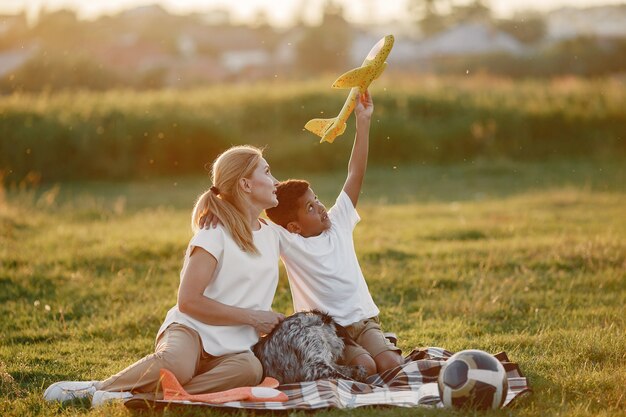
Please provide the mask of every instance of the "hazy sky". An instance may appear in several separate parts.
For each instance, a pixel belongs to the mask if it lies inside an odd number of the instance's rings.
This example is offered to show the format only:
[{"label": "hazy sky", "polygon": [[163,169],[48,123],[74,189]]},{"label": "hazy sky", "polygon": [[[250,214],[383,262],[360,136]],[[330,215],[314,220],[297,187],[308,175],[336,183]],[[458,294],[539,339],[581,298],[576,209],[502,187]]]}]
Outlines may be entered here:
[{"label": "hazy sky", "polygon": [[[93,18],[101,14],[112,14],[124,9],[149,4],[159,3],[172,13],[187,13],[193,11],[208,11],[217,7],[232,10],[232,17],[239,21],[250,21],[261,9],[266,13],[271,23],[282,26],[287,25],[298,9],[304,8],[305,15],[312,19],[318,17],[321,3],[325,0],[0,0],[0,13],[16,13],[25,9],[31,16],[42,7],[48,9],[71,8],[77,10],[81,18]],[[411,0],[335,0],[344,5],[347,17],[354,22],[374,21],[381,22],[406,17],[406,4]],[[534,10],[544,11],[567,6],[581,7],[608,4],[625,4],[626,0],[491,0],[487,1],[497,17],[506,17],[517,11]],[[469,0],[452,0],[457,4],[469,3]]]}]

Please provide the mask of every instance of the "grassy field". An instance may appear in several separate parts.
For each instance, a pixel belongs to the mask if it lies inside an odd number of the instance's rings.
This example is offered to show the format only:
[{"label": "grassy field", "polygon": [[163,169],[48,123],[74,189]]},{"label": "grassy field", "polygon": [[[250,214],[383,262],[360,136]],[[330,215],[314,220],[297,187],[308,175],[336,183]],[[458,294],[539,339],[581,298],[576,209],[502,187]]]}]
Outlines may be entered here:
[{"label": "grassy field", "polygon": [[[0,174],[4,174],[7,183],[18,182],[30,172],[38,173],[47,182],[84,179],[143,179],[160,175],[195,175],[207,161],[232,144],[247,143],[270,147],[274,167],[289,168],[296,157],[302,169],[318,172],[342,168],[346,162],[337,152],[351,149],[351,140],[337,140],[333,146],[319,145],[317,137],[302,128],[313,117],[335,117],[344,102],[347,92],[330,89],[333,77],[313,81],[287,82],[280,80],[255,84],[222,85],[187,91],[162,90],[142,92],[124,91],[50,93],[0,96]],[[551,80],[507,80],[490,77],[421,77],[386,74],[371,88],[376,108],[372,123],[370,164],[380,166],[387,164],[458,163],[480,159],[506,158],[527,161],[551,159],[585,158],[599,160],[626,158],[626,90],[624,81],[617,79],[599,79],[566,78]],[[354,137],[354,121],[350,119],[344,138]]]},{"label": "grassy field", "polygon": [[[535,392],[510,409],[477,414],[488,416],[624,416],[626,376],[626,215],[626,169],[623,165],[582,162],[518,163],[500,162],[445,166],[418,165],[378,167],[369,171],[360,206],[362,221],[354,233],[358,255],[386,329],[396,332],[405,352],[416,346],[441,346],[451,350],[474,348],[495,352],[505,350],[527,376]],[[178,177],[147,181],[62,183],[38,188],[26,181],[0,193],[0,416],[131,415],[121,405],[91,411],[84,403],[47,404],[41,398],[44,387],[61,379],[103,379],[152,351],[155,334],[167,310],[175,303],[179,269],[190,234],[189,215],[194,199],[207,185],[207,179]],[[308,176],[324,202],[331,203],[344,179],[344,171]],[[325,411],[319,415],[414,416],[416,409],[371,408],[345,412]],[[277,311],[291,313],[291,298],[283,269],[274,305]],[[425,416],[467,415],[446,410],[417,410]],[[217,412],[168,412],[164,415],[223,415]],[[300,176],[295,172],[280,169],[274,174],[280,178]]]}]

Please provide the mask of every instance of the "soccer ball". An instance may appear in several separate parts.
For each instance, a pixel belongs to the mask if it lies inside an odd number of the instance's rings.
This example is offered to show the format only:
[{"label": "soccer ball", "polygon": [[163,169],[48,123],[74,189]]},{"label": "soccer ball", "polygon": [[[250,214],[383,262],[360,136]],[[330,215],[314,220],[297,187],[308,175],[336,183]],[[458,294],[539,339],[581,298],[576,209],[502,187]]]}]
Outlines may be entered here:
[{"label": "soccer ball", "polygon": [[476,350],[465,350],[455,354],[446,361],[439,373],[438,382],[439,393],[444,406],[459,408],[467,407],[479,409],[496,409],[501,407],[506,398],[508,387],[508,379],[503,365],[493,356],[484,351]]}]

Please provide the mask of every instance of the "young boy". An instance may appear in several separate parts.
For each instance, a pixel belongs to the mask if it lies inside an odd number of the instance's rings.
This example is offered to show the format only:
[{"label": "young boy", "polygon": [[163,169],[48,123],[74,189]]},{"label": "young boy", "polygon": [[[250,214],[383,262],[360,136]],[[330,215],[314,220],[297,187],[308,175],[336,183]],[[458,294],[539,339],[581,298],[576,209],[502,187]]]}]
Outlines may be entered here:
[{"label": "young boy", "polygon": [[404,362],[400,350],[386,339],[382,332],[378,318],[379,311],[370,294],[356,256],[352,234],[360,218],[355,209],[359,196],[367,165],[370,121],[373,111],[373,102],[367,91],[358,97],[355,109],[356,121],[356,136],[348,167],[348,176],[341,192],[332,208],[328,212],[305,180],[290,180],[280,183],[277,190],[278,206],[266,210],[267,217],[281,227],[273,225],[281,237],[282,259],[288,274],[295,311],[303,311],[315,309],[329,313],[339,324],[345,327],[350,335],[360,346],[346,348],[342,360],[346,365],[363,365],[370,375],[396,367]]}]

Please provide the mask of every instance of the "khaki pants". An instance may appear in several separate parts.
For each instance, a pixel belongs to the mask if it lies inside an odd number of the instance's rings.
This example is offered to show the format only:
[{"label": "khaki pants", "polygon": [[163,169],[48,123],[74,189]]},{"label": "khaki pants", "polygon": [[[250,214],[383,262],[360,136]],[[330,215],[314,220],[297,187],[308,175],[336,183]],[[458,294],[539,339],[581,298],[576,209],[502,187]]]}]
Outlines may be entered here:
[{"label": "khaki pants", "polygon": [[195,330],[180,324],[172,324],[165,330],[157,341],[155,353],[147,356],[106,380],[99,382],[96,386],[97,390],[114,391],[130,391],[136,394],[136,398],[157,399],[163,398],[159,388],[159,369],[165,368],[172,372],[187,392],[193,394],[216,392],[243,386],[253,386],[261,383],[263,372],[262,365],[251,351],[215,357],[208,354],[203,350],[201,339]]},{"label": "khaki pants", "polygon": [[342,357],[339,362],[343,364],[349,364],[358,356],[362,354],[368,354],[373,358],[379,354],[386,351],[395,351],[401,354],[401,350],[389,341],[384,335],[381,328],[378,316],[359,321],[345,327],[349,335],[359,346],[346,346],[343,353]]}]

